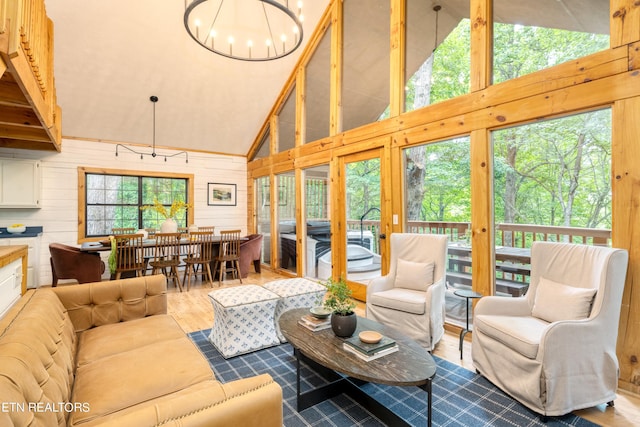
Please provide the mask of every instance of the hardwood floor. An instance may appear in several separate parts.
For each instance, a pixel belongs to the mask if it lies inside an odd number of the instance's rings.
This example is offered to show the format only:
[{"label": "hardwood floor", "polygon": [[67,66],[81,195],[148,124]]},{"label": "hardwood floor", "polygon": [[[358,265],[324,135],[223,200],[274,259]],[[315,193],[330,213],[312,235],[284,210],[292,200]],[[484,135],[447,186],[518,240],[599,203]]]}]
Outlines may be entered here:
[{"label": "hardwood floor", "polygon": [[[168,311],[178,322],[186,333],[212,327],[213,320],[213,310],[207,294],[212,290],[208,283],[203,284],[198,280],[189,292],[179,292],[170,282],[168,294]],[[584,410],[574,412],[580,416],[602,426],[623,427],[640,426],[640,397],[620,389],[615,402],[615,406],[611,408],[602,405]],[[463,354],[464,358],[461,361],[458,346],[459,329],[447,328],[444,338],[438,344],[433,353],[438,356],[473,371],[474,370],[471,359],[471,334],[468,334],[464,344]],[[283,277],[263,268],[261,275],[251,273],[247,279],[243,279],[243,284],[261,284]],[[230,280],[223,282],[223,287],[240,285],[239,280]],[[364,315],[364,303],[359,303],[356,310],[359,315]],[[214,282],[214,289],[218,289],[218,282]]]}]

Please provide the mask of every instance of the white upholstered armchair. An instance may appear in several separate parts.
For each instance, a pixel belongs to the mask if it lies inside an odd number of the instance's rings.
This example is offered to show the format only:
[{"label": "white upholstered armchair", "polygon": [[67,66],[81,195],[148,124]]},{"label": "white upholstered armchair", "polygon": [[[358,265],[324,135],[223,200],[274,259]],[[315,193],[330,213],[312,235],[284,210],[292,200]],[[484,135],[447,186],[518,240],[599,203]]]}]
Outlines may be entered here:
[{"label": "white upholstered armchair", "polygon": [[613,401],[617,387],[619,368],[616,352],[616,344],[622,297],[629,254],[621,249],[561,243],[535,242],[531,250],[531,269],[530,286],[526,295],[518,298],[486,297],[480,299],[475,307],[472,352],[474,366],[479,373],[530,409],[545,416],[555,416]]},{"label": "white upholstered armchair", "polygon": [[390,238],[390,267],[388,275],[372,280],[367,287],[366,317],[397,329],[418,342],[430,352],[444,334],[445,298],[445,272],[448,237],[444,235],[406,233],[393,233]]}]

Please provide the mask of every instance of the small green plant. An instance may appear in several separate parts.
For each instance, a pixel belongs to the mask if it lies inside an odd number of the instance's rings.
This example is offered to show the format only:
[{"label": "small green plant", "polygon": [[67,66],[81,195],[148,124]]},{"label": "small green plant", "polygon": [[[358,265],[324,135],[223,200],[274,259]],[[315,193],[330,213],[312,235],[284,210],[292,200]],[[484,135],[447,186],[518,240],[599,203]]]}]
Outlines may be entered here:
[{"label": "small green plant", "polygon": [[332,311],[334,314],[345,315],[353,314],[356,303],[351,297],[352,291],[347,285],[343,278],[336,280],[330,278],[325,282],[321,284],[327,288],[327,294],[324,303],[324,307]]}]

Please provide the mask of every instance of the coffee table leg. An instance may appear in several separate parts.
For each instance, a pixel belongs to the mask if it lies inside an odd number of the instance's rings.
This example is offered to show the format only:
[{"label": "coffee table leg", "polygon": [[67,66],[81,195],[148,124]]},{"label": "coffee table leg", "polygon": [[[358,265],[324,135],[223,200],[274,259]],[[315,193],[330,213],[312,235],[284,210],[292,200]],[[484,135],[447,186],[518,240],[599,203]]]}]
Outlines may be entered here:
[{"label": "coffee table leg", "polygon": [[428,402],[427,412],[428,410],[427,419],[427,427],[431,427],[432,423],[432,380],[433,379],[429,378],[426,385],[427,389],[428,399],[427,398]]},{"label": "coffee table leg", "polygon": [[297,408],[301,408],[300,383],[300,354],[298,350],[294,348],[294,352],[296,359],[296,388],[297,398],[296,405],[297,403]]}]

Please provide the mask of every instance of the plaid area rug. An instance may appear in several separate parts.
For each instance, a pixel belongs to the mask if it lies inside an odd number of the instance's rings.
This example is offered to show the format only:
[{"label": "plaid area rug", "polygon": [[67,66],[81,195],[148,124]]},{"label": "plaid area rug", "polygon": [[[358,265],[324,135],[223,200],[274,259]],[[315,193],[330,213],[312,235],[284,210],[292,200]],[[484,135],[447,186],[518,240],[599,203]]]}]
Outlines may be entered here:
[{"label": "plaid area rug", "polygon": [[[208,359],[218,379],[223,383],[268,372],[282,388],[284,425],[288,427],[307,426],[384,426],[384,424],[346,395],[340,395],[298,413],[296,409],[296,366],[292,348],[288,343],[225,360],[208,340],[209,329],[188,334]],[[546,424],[541,421],[540,417],[509,397],[478,374],[434,356],[437,366],[437,371],[432,388],[432,419],[434,426],[510,426],[598,426],[588,421],[570,414],[560,417],[549,417]],[[411,425],[426,426],[426,392],[417,387],[395,387],[368,383],[364,388],[367,393],[399,415]],[[301,387],[307,391],[327,381],[305,366],[301,374]]]}]

